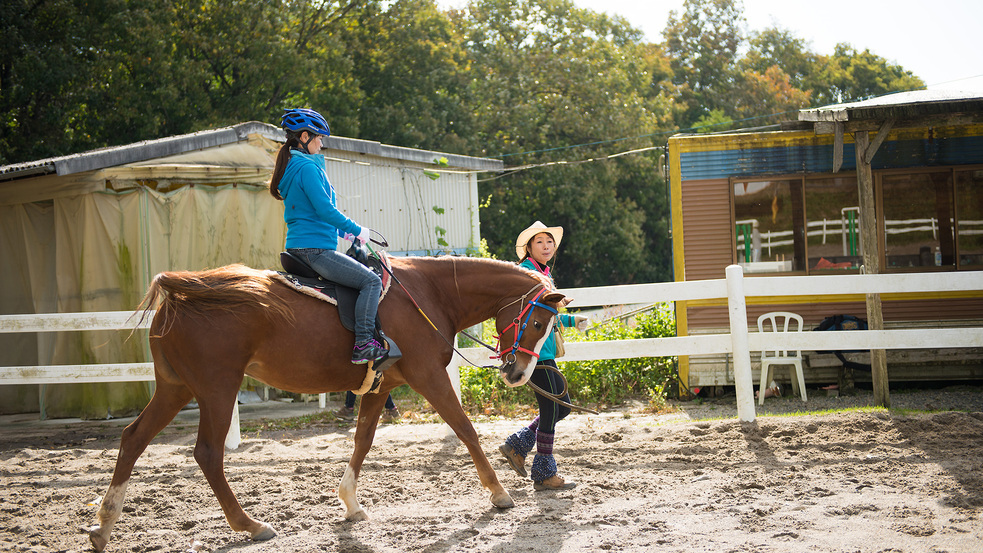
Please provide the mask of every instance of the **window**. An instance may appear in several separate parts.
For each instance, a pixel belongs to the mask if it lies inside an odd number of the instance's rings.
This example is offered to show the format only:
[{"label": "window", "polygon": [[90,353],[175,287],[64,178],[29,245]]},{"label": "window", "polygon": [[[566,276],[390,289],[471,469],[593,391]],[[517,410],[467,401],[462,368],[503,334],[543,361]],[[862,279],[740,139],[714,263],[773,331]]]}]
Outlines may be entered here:
[{"label": "window", "polygon": [[[733,181],[736,262],[742,264],[746,273],[805,271],[809,274],[834,274],[858,270],[863,261],[860,233],[859,191],[855,175],[812,175],[801,178],[751,179]],[[938,268],[983,270],[983,167],[970,169],[923,169],[905,173],[896,171],[876,173],[877,193],[878,238],[883,247],[881,266],[887,271],[934,271]]]},{"label": "window", "polygon": [[971,270],[979,270],[983,268],[983,225],[983,170],[972,170],[954,172],[956,214],[957,220],[956,231],[959,268],[965,267]]},{"label": "window", "polygon": [[852,270],[857,269],[862,263],[862,251],[860,245],[858,184],[855,176],[812,179],[806,181],[805,195],[809,268],[809,273]]},{"label": "window", "polygon": [[887,269],[898,269],[954,265],[954,219],[951,170],[927,173],[891,174],[882,176],[882,201],[885,265]]},{"label": "window", "polygon": [[798,179],[781,180],[734,181],[734,203],[737,261],[742,264],[747,272],[780,272],[805,270],[805,238],[803,230],[804,214],[803,208],[802,181]]}]

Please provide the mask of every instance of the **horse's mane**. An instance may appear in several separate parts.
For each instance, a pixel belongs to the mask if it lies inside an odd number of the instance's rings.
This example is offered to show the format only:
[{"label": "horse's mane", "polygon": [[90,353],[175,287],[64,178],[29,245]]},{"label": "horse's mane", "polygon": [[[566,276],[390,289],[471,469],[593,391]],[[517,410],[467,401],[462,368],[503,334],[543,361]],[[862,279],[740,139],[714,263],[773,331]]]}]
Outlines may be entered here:
[{"label": "horse's mane", "polygon": [[143,311],[141,323],[150,310],[159,304],[158,313],[161,317],[162,333],[166,333],[173,316],[178,309],[185,313],[200,315],[210,311],[234,312],[244,307],[260,308],[263,313],[272,318],[293,321],[294,314],[284,299],[271,291],[274,281],[268,272],[254,269],[238,263],[222,267],[201,271],[181,271],[161,272],[155,276],[146,294],[137,309]]},{"label": "horse's mane", "polygon": [[441,257],[417,257],[391,258],[394,260],[412,260],[417,259],[429,262],[448,263],[468,265],[475,265],[481,270],[487,270],[493,267],[496,267],[516,272],[522,274],[526,274],[542,283],[548,289],[553,289],[555,286],[548,277],[537,271],[530,270],[516,263],[512,262],[488,258],[463,257],[459,256],[443,256]]}]

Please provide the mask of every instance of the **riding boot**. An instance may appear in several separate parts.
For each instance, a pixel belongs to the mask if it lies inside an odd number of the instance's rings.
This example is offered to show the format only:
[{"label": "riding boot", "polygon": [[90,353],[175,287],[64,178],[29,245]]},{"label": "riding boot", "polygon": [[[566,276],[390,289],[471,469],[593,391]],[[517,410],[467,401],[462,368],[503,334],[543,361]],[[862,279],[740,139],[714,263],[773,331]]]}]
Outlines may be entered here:
[{"label": "riding boot", "polygon": [[524,465],[526,456],[535,444],[537,430],[539,421],[538,415],[529,426],[521,429],[507,438],[504,444],[498,448],[511,468],[520,476],[525,478],[527,475]]}]

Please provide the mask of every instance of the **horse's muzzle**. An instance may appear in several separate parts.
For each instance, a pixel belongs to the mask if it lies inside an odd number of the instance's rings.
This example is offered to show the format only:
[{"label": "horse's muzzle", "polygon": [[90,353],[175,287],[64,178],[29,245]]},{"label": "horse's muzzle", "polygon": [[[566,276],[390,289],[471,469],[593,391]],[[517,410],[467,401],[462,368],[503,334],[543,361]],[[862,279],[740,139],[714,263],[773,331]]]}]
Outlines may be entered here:
[{"label": "horse's muzzle", "polygon": [[513,362],[504,363],[499,369],[501,375],[507,386],[512,387],[516,387],[525,384],[528,379],[525,369],[513,361]]}]

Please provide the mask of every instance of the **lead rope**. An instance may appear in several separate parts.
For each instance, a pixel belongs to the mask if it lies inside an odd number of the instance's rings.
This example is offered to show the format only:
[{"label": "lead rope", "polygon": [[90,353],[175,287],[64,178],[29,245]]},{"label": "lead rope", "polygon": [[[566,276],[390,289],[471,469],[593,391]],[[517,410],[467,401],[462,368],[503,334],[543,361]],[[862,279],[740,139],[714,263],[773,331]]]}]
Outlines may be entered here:
[{"label": "lead rope", "polygon": [[[536,365],[557,374],[563,382],[563,391],[559,394],[553,394],[542,389],[530,381],[526,383],[536,393],[554,402],[574,410],[595,414],[600,414],[594,410],[573,405],[561,399],[567,393],[568,383],[562,372],[548,365]],[[417,309],[438,334],[452,349],[458,355],[474,368],[490,369],[497,368],[492,365],[480,366],[472,362],[457,349],[437,328],[405,287],[386,264],[382,263],[382,267],[403,290]],[[498,353],[497,349],[464,332],[466,336],[490,350]],[[536,287],[532,289],[516,301],[523,301]],[[380,256],[366,243],[370,252],[381,260]],[[503,309],[516,302],[514,301],[501,308]]]},{"label": "lead rope", "polygon": [[551,400],[556,403],[567,407],[571,409],[597,415],[598,411],[587,408],[576,406],[560,399],[567,394],[568,384],[566,379],[562,372],[555,368],[549,365],[537,365],[537,367],[553,372],[559,376],[563,384],[562,392],[556,394],[550,393],[530,381],[526,383],[536,393]]}]

